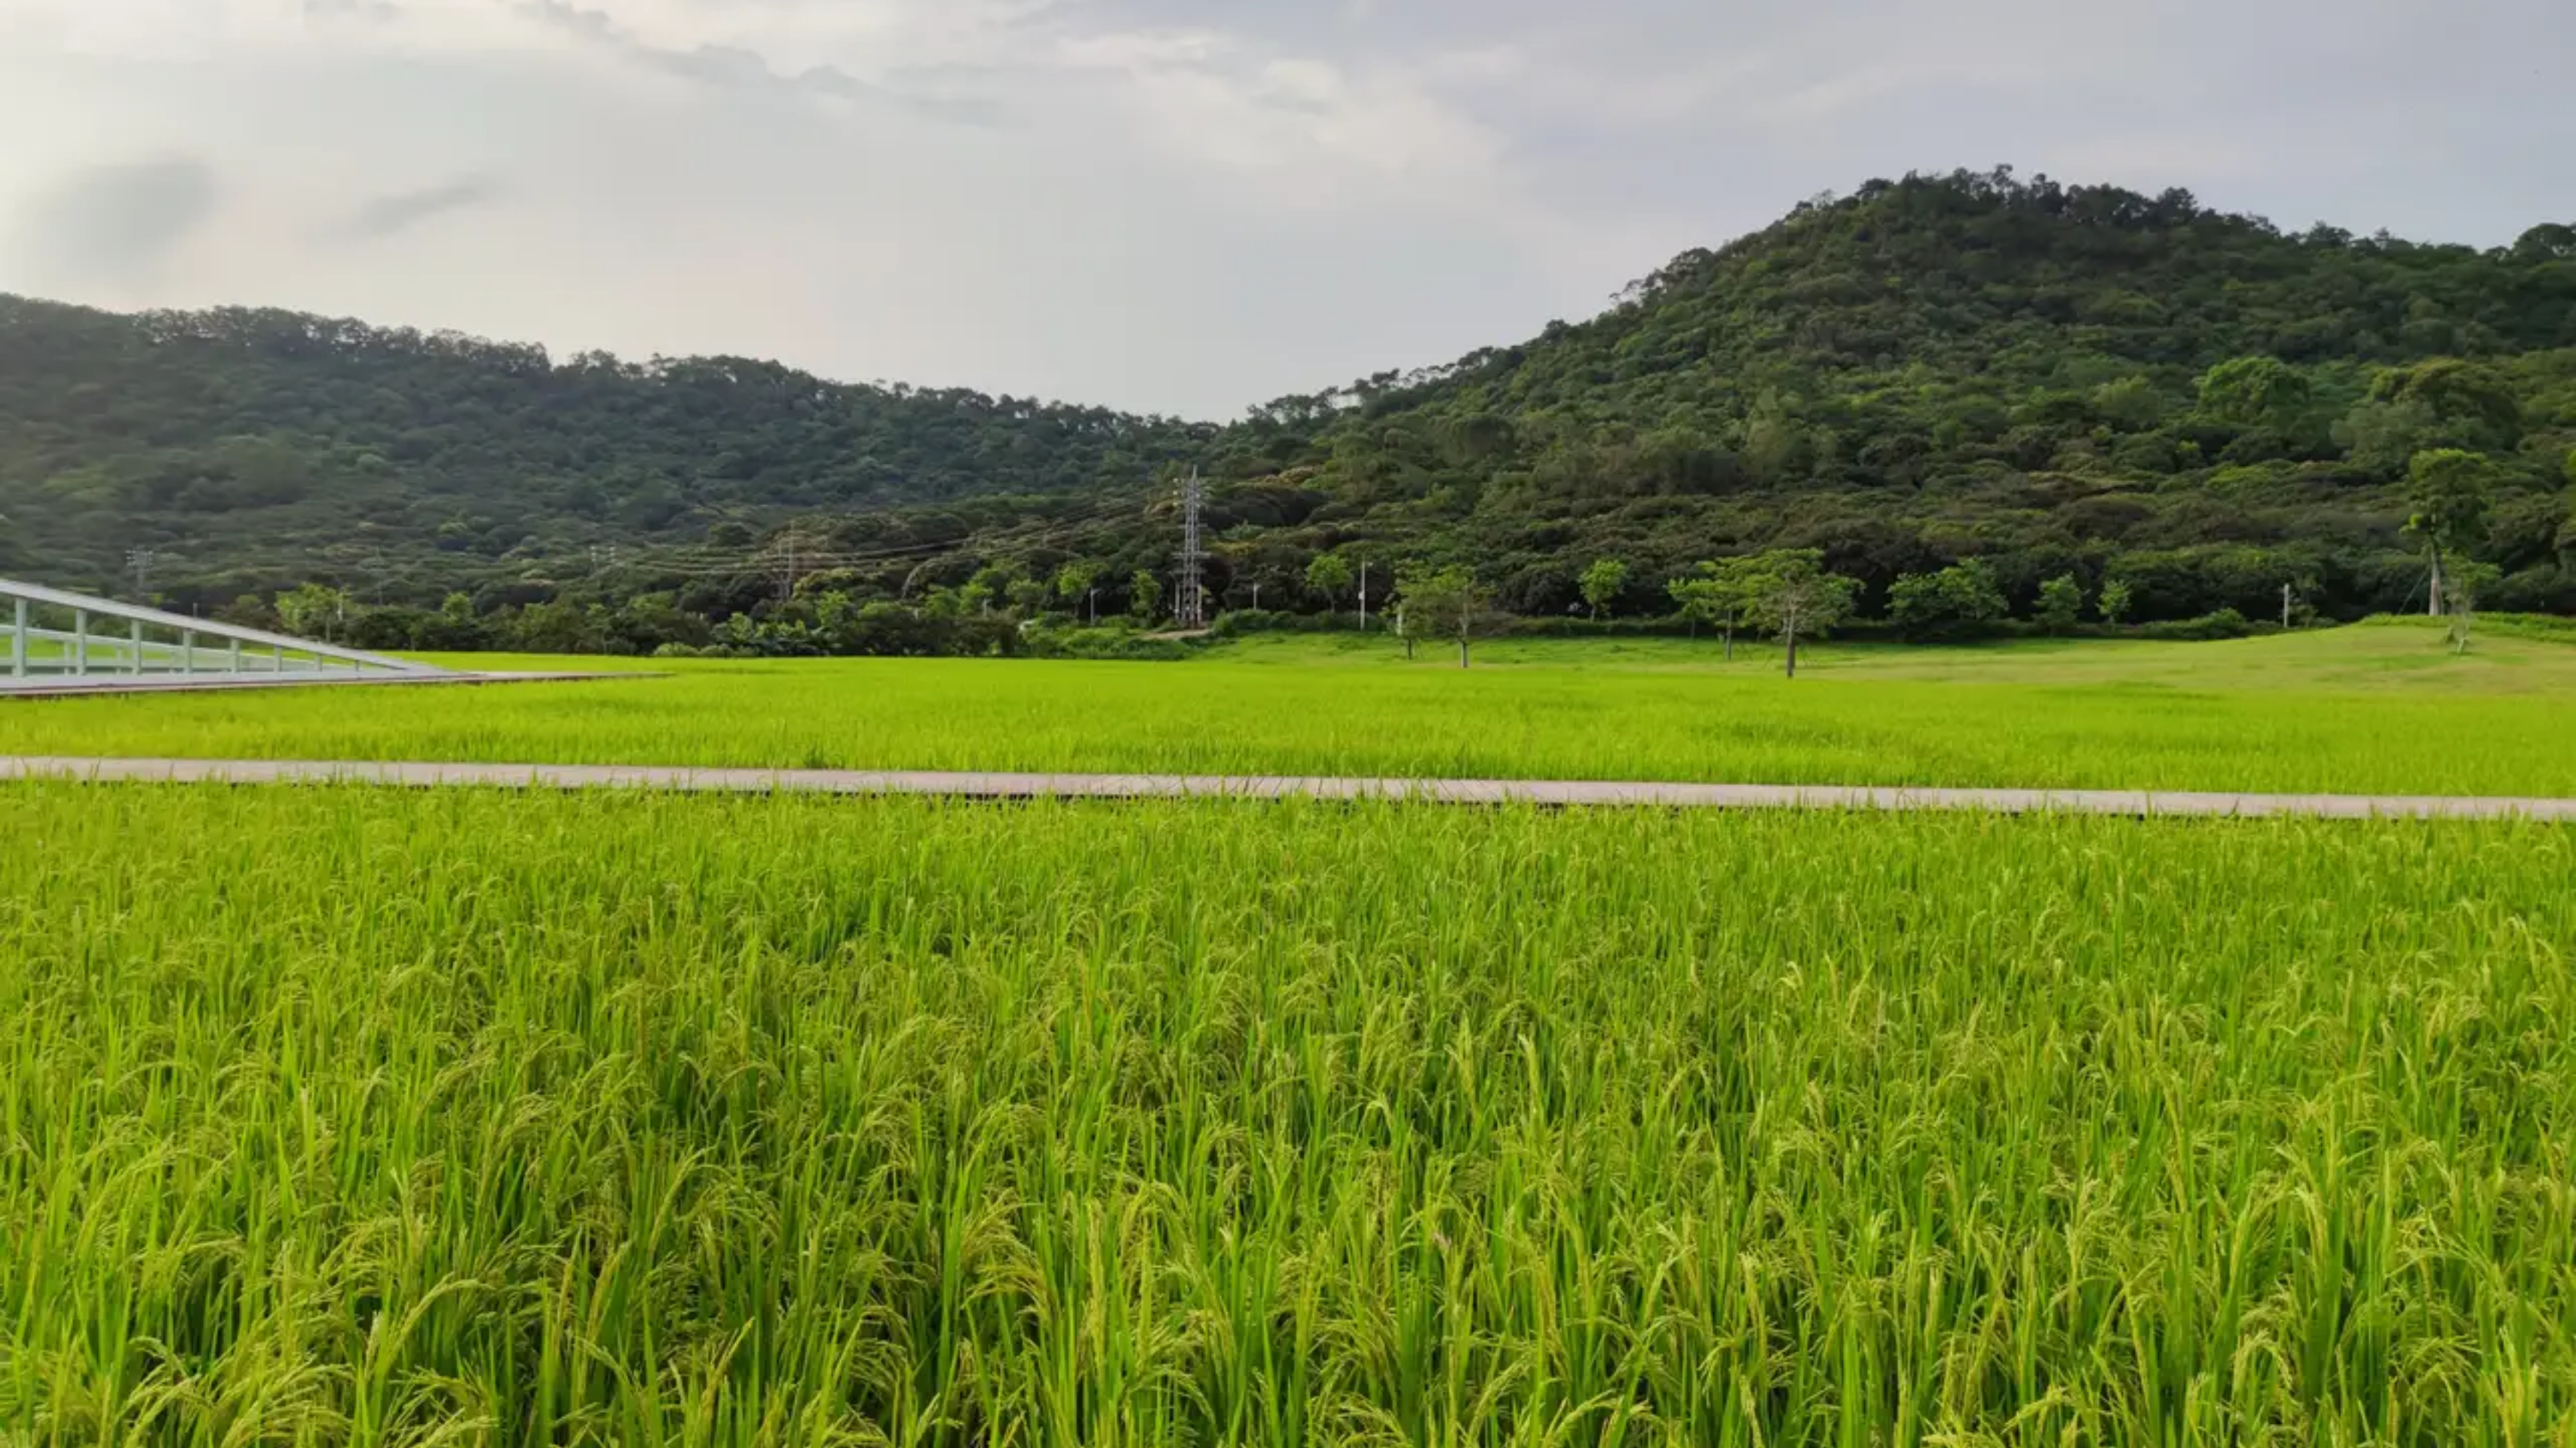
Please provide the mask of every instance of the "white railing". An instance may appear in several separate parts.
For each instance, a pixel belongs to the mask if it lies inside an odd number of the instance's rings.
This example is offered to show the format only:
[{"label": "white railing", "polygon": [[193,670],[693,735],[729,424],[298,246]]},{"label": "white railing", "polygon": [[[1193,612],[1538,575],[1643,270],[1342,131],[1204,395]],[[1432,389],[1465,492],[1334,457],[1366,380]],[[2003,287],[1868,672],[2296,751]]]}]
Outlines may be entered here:
[{"label": "white railing", "polygon": [[9,579],[0,579],[0,691],[41,681],[51,686],[67,679],[143,678],[161,680],[210,676],[303,675],[310,677],[436,677],[446,671],[411,661],[233,624],[205,620]]}]

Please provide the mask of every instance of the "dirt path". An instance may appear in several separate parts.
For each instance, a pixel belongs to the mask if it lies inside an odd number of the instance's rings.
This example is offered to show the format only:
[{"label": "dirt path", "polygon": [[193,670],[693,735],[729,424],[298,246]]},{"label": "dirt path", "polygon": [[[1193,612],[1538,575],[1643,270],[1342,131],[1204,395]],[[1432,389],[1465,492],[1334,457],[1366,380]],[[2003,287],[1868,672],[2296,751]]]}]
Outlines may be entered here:
[{"label": "dirt path", "polygon": [[2142,816],[2373,818],[2517,818],[2576,822],[2576,799],[1747,785],[1541,781],[835,771],[601,766],[0,757],[0,780],[41,778],[117,782],[262,784],[346,783],[409,788],[637,789],[711,793],[902,794],[980,799],[1081,798],[1395,799],[1447,804],[1759,809],[2036,812]]}]

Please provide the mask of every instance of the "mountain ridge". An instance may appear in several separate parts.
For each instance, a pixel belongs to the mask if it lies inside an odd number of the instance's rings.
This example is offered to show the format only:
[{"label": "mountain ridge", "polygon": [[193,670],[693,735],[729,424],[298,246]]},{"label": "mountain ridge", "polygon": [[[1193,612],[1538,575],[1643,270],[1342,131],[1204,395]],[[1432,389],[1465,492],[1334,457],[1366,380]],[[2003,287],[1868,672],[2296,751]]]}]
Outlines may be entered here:
[{"label": "mountain ridge", "polygon": [[[2576,229],[2544,223],[2507,248],[2427,245],[2211,212],[2189,194],[2066,185],[2000,170],[1871,182],[1717,248],[1684,252],[1592,317],[1453,361],[1261,403],[1225,426],[947,389],[839,383],[756,358],[619,360],[265,310],[115,315],[0,297],[0,512],[17,516],[0,545],[101,583],[131,547],[169,553],[163,584],[213,597],[319,578],[423,603],[455,587],[493,603],[664,590],[715,616],[759,604],[763,570],[711,583],[706,559],[729,548],[750,561],[782,524],[816,529],[825,558],[910,547],[901,567],[849,569],[854,596],[1087,561],[1115,580],[1162,567],[1172,543],[1144,485],[1195,463],[1216,478],[1217,586],[1306,604],[1304,569],[1321,552],[1468,564],[1521,613],[1561,613],[1589,556],[1634,562],[1629,611],[1657,606],[1662,581],[1699,558],[1761,546],[1819,546],[1879,604],[1896,576],[1986,558],[2019,604],[2048,576],[2140,574],[2151,615],[2241,606],[2289,581],[2334,613],[2393,607],[2413,585],[2400,477],[2412,451],[2461,445],[2493,461],[2500,490],[2495,560],[2517,607],[2569,608],[2564,467],[2576,443]],[[2244,362],[2270,380],[2253,403],[2207,393],[2212,370]],[[1050,531],[1086,505],[1133,498],[1133,517]],[[589,566],[609,547],[629,550],[616,578]]]}]

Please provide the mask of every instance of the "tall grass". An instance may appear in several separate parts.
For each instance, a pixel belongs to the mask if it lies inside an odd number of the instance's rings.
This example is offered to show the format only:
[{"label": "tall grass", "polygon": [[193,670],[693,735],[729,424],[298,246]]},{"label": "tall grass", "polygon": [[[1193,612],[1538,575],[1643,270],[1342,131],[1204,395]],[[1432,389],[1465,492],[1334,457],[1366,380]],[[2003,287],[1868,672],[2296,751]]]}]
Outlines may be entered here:
[{"label": "tall grass", "polygon": [[[1829,676],[1786,682],[1752,666],[1730,673],[1538,667],[1461,671],[1376,664],[1207,662],[1174,665],[968,660],[675,663],[670,678],[483,688],[397,688],[56,701],[0,707],[0,753],[785,767],[1542,778],[1957,786],[2576,795],[2576,689],[2498,695],[2450,690],[2437,679],[2372,693],[2171,683],[1985,684]],[[2076,672],[2094,655],[2064,648],[2045,656]]]},{"label": "tall grass", "polygon": [[2544,827],[1429,812],[1377,806],[1050,805],[46,787],[0,793],[12,867],[0,882],[0,1432],[30,1443],[1177,1444],[2566,1444],[2576,1441],[2575,833]]}]

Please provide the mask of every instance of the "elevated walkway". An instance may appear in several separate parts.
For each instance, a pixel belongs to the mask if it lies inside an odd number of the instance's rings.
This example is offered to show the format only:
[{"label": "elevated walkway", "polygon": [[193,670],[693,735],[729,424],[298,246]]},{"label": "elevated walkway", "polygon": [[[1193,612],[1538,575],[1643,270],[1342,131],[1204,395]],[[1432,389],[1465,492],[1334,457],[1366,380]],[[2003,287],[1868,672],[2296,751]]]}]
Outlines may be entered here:
[{"label": "elevated walkway", "polygon": [[317,683],[423,683],[458,678],[449,671],[416,662],[242,626],[205,620],[10,579],[0,579],[0,695],[51,695],[224,687],[275,687]]}]

